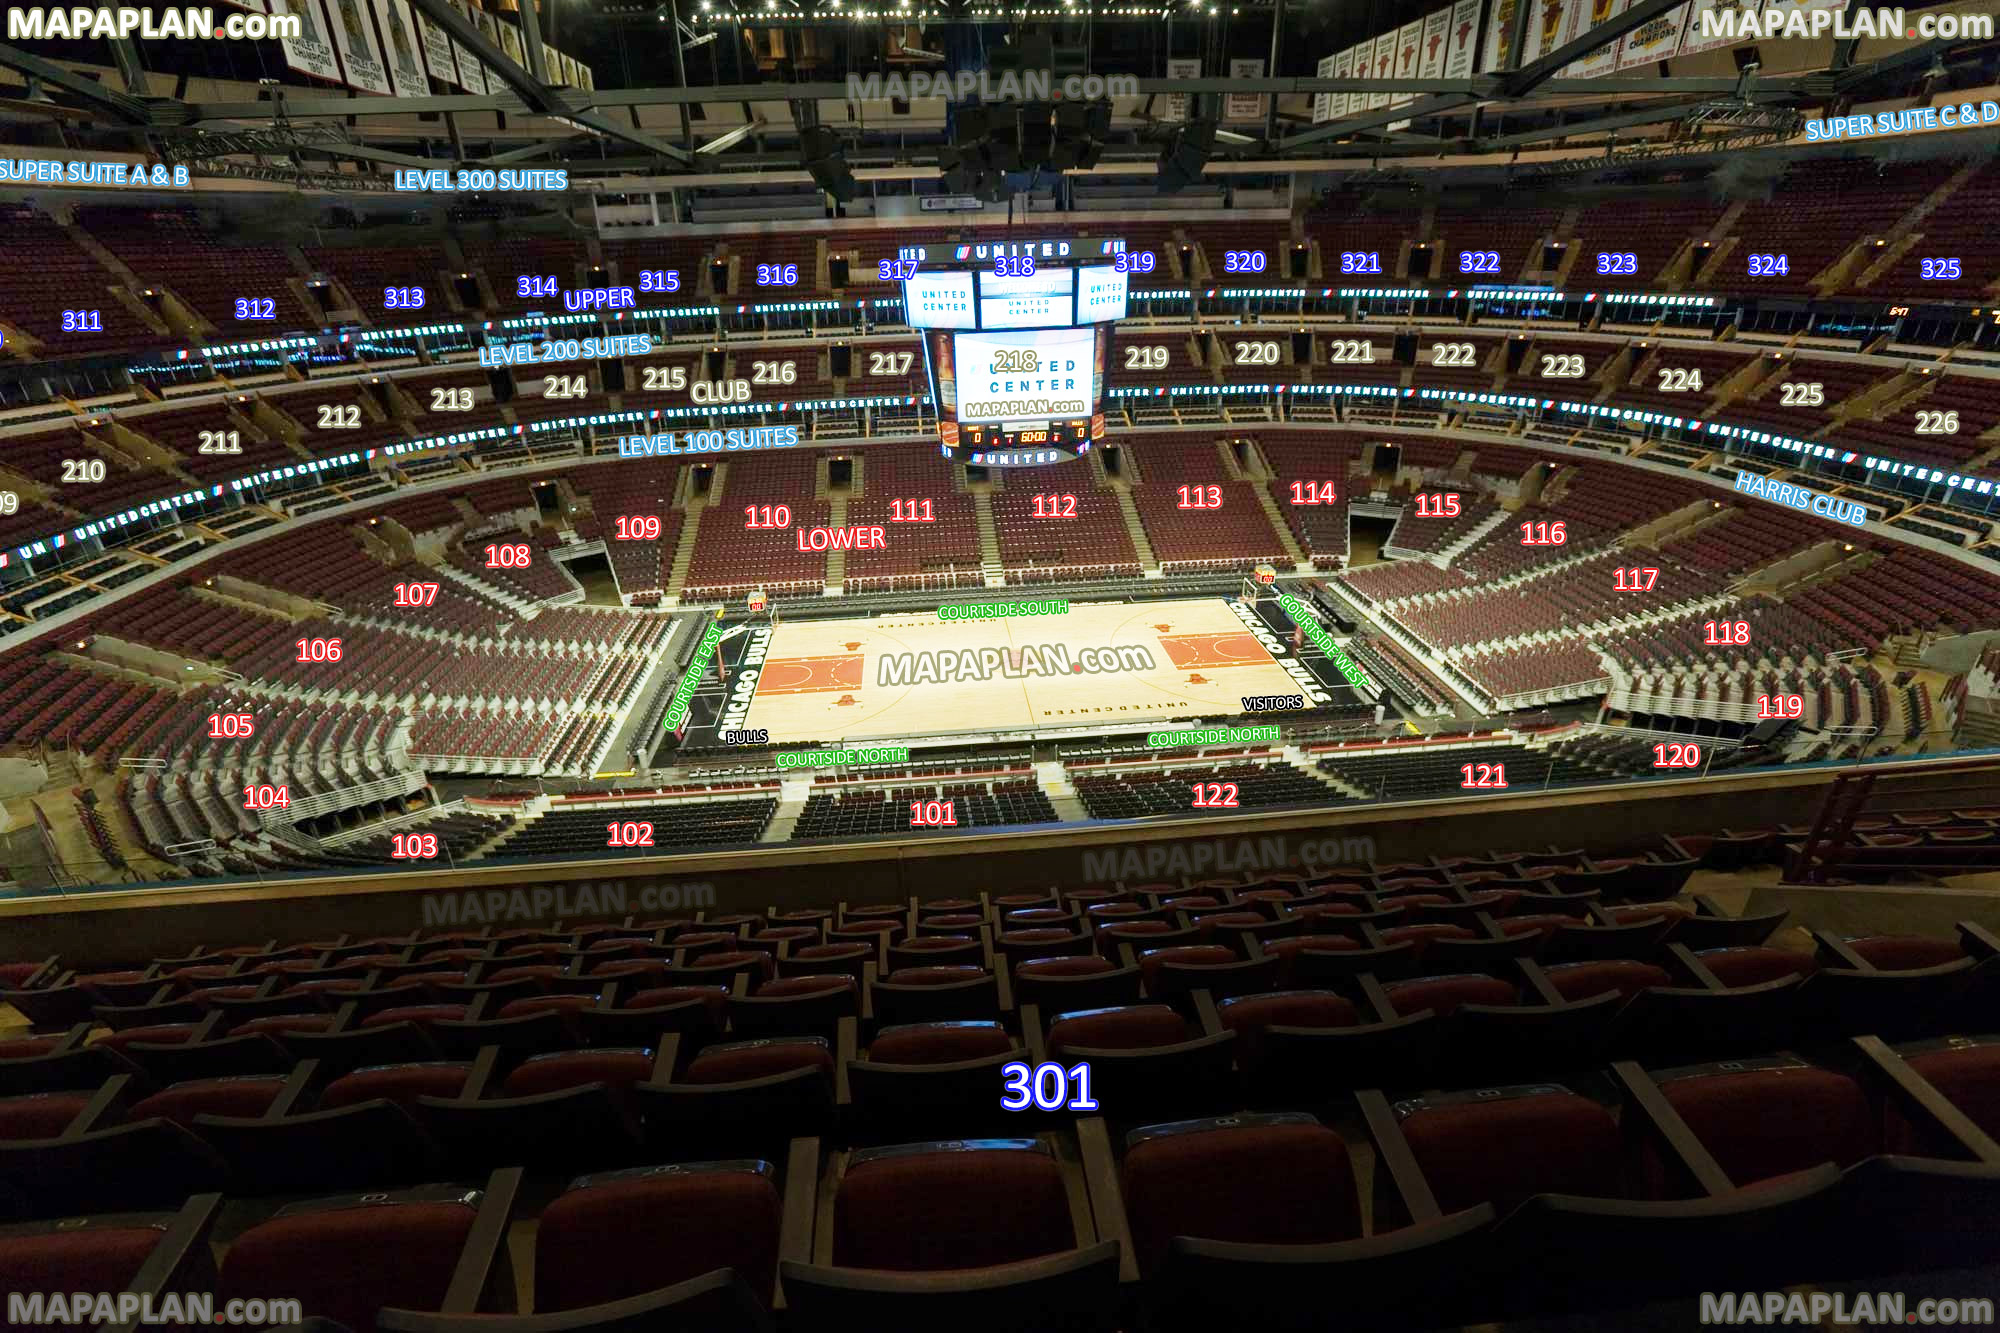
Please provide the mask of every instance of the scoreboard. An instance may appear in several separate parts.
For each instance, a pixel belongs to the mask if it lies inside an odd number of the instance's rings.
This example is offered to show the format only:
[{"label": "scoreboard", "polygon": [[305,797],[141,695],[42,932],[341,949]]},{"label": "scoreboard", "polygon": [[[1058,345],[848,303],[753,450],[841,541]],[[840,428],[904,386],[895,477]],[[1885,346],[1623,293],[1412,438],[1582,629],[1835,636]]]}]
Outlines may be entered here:
[{"label": "scoreboard", "polygon": [[1031,466],[1075,459],[1104,436],[1103,396],[1113,325],[1127,313],[1127,275],[1117,261],[1123,241],[1068,240],[904,247],[900,258],[917,266],[903,282],[906,321],[920,332],[945,455],[981,466]]}]

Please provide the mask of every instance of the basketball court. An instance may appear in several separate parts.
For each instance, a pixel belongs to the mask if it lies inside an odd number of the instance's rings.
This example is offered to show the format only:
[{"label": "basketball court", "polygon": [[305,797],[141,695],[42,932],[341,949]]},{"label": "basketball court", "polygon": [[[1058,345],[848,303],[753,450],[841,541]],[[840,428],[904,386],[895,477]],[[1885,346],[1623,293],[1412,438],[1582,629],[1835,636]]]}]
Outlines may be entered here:
[{"label": "basketball court", "polygon": [[[1297,694],[1301,687],[1224,598],[1158,602],[1072,604],[1069,614],[972,621],[938,621],[935,612],[899,613],[864,619],[781,622],[772,628],[762,662],[743,661],[732,667],[732,679],[756,669],[756,689],[740,727],[769,730],[772,742],[863,739],[968,731],[1021,730],[1082,724],[1240,713],[1243,696]],[[1290,655],[1290,643],[1266,635],[1280,654]]]}]

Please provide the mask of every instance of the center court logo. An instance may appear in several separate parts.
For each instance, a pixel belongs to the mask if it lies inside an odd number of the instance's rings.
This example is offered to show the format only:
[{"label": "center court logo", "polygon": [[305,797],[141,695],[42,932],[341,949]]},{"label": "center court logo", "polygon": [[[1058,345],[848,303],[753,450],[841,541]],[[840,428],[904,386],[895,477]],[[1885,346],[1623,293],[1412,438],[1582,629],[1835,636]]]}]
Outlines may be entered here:
[{"label": "center court logo", "polygon": [[1156,662],[1150,650],[1140,645],[1080,649],[1072,656],[1068,644],[1024,645],[1017,649],[988,648],[885,654],[878,658],[878,684],[886,686],[1030,678],[1155,670]]}]

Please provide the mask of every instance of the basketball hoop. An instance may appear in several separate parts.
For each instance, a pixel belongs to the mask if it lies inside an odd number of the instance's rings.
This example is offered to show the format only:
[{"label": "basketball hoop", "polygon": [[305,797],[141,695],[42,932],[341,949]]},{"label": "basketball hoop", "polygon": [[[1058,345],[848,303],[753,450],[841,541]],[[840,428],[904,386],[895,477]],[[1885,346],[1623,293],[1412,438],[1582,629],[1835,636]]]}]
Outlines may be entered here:
[{"label": "basketball hoop", "polygon": [[764,589],[755,589],[750,591],[747,596],[747,609],[750,614],[756,614],[764,612],[767,608],[767,595]]}]

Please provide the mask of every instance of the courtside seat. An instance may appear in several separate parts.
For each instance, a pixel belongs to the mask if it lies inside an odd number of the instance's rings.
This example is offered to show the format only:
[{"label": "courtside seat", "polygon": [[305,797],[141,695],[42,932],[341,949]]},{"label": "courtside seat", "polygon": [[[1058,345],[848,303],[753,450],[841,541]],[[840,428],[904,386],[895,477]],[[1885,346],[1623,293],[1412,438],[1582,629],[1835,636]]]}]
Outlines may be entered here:
[{"label": "courtside seat", "polygon": [[496,1279],[506,1271],[499,1258],[520,1172],[498,1171],[484,1190],[435,1185],[393,1194],[350,1195],[293,1204],[237,1236],[223,1259],[217,1278],[217,1300],[283,1297],[301,1300],[306,1315],[330,1319],[358,1333],[374,1333],[377,1312],[385,1306],[460,1313],[502,1308]]}]

